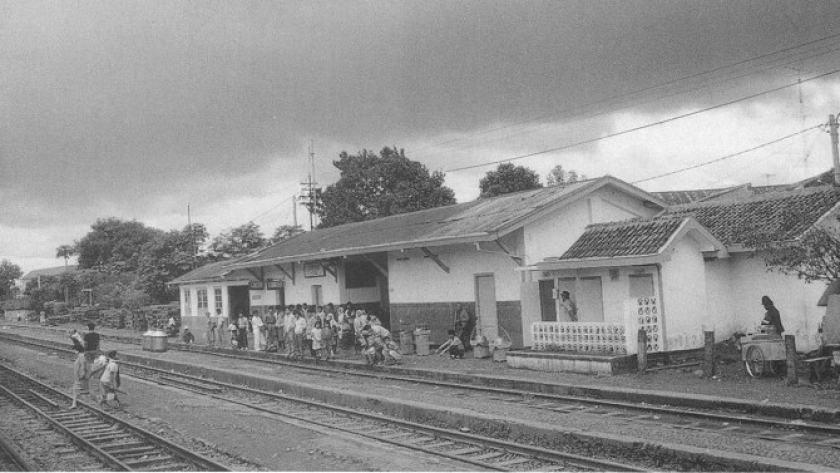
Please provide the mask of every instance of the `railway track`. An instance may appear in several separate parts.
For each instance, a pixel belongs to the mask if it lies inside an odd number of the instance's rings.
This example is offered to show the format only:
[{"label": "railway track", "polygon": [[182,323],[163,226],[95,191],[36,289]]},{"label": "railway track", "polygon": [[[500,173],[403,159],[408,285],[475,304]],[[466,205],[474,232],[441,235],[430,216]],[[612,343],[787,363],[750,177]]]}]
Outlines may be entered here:
[{"label": "railway track", "polygon": [[[613,461],[595,459],[497,439],[444,428],[439,428],[372,413],[365,413],[334,405],[277,393],[244,387],[135,364],[122,363],[132,369],[132,376],[236,404],[265,413],[359,436],[405,448],[466,463],[491,471],[649,471],[644,468],[639,468]],[[137,371],[144,372],[149,376],[140,376]]]},{"label": "railway track", "polygon": [[[474,385],[457,384],[395,375],[383,372],[355,372],[323,365],[315,366],[303,365],[289,361],[261,359],[252,356],[240,357],[233,353],[218,353],[219,356],[261,361],[308,371],[312,370],[334,375],[372,376],[376,378],[420,384],[426,383],[453,389],[453,394],[463,399],[474,399],[478,402],[490,400],[524,406],[530,409],[544,410],[562,414],[598,416],[614,419],[622,419],[640,423],[647,423],[679,429],[714,432],[738,438],[749,437],[766,441],[796,444],[822,449],[840,449],[840,428],[836,425],[798,420],[792,421],[763,416],[737,414],[730,412],[710,411],[614,401],[556,394],[536,393],[529,391]],[[55,346],[27,340],[25,343],[56,350]],[[197,383],[215,383],[209,380],[195,378]]]},{"label": "railway track", "polygon": [[9,415],[15,415],[24,427],[24,431],[37,434],[37,438],[22,442],[25,446],[48,446],[48,453],[60,456],[60,470],[131,471],[229,471],[227,467],[194,452],[190,451],[152,433],[125,422],[99,409],[82,402],[77,403],[80,408],[68,411],[70,398],[65,394],[5,365],[0,364],[0,409]]}]

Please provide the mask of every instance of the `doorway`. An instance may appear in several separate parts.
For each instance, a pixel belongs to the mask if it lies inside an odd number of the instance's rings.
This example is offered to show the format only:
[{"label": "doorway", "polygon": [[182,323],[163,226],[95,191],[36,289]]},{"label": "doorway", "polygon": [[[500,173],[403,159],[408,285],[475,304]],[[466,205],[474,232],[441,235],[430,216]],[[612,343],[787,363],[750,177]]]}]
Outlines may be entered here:
[{"label": "doorway", "polygon": [[229,286],[228,291],[229,309],[232,317],[238,316],[240,312],[245,315],[250,314],[250,303],[249,286]]},{"label": "doorway", "polygon": [[477,332],[483,335],[490,341],[494,340],[498,338],[498,319],[495,288],[495,280],[494,276],[491,272],[490,274],[479,274],[475,276],[476,292]]}]

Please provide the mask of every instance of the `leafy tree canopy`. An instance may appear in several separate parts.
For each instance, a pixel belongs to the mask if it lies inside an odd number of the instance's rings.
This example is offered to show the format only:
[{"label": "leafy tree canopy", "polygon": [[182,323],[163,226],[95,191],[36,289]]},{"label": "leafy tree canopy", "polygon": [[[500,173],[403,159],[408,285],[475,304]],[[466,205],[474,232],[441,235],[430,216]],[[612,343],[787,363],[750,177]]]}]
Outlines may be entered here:
[{"label": "leafy tree canopy", "polygon": [[321,200],[316,211],[321,219],[320,227],[328,227],[442,206],[456,203],[453,190],[443,185],[445,176],[440,172],[430,173],[424,165],[406,158],[403,149],[384,147],[378,155],[365,149],[354,155],[342,152],[338,161],[334,161],[333,165],[341,171],[340,178],[337,182],[327,187],[321,194]]},{"label": "leafy tree canopy", "polygon": [[260,229],[259,225],[249,221],[248,223],[232,229],[224,231],[215,238],[210,245],[210,250],[214,257],[218,259],[226,259],[243,256],[254,252],[266,246],[267,241]]},{"label": "leafy tree canopy", "polygon": [[102,219],[98,219],[91,227],[91,231],[75,244],[80,269],[90,269],[94,268],[111,272],[133,271],[137,269],[141,247],[162,232],[160,230],[149,227],[135,220],[126,221],[113,217]]},{"label": "leafy tree canopy", "polygon": [[275,244],[286,240],[300,234],[304,232],[303,228],[298,225],[281,225],[275,229],[273,236],[269,240],[269,244]]},{"label": "leafy tree canopy", "polygon": [[4,258],[0,263],[0,298],[7,298],[11,293],[11,288],[14,284],[15,280],[21,277],[24,274],[19,266]]},{"label": "leafy tree canopy", "polygon": [[831,224],[825,222],[812,227],[795,240],[791,240],[791,231],[802,227],[805,218],[809,218],[806,213],[790,210],[777,219],[778,225],[762,226],[745,223],[737,232],[744,246],[755,248],[764,259],[769,270],[794,275],[807,282],[822,281],[827,283],[840,278],[840,216],[833,216]]},{"label": "leafy tree canopy", "polygon": [[548,172],[550,173],[546,176],[547,186],[551,187],[569,183],[574,183],[587,178],[586,175],[580,175],[574,170],[565,171],[562,165],[557,165]]},{"label": "leafy tree canopy", "polygon": [[515,166],[510,163],[501,163],[495,171],[490,171],[481,179],[479,184],[481,192],[480,197],[485,198],[515,192],[540,188],[543,187],[539,179],[539,175],[534,171],[523,166]]},{"label": "leafy tree canopy", "polygon": [[199,223],[194,223],[191,230],[189,225],[180,230],[174,230],[159,234],[143,246],[139,260],[137,284],[152,300],[158,303],[164,303],[177,298],[177,288],[168,287],[166,283],[206,263],[208,259],[207,254],[202,249],[209,236],[205,226]]}]

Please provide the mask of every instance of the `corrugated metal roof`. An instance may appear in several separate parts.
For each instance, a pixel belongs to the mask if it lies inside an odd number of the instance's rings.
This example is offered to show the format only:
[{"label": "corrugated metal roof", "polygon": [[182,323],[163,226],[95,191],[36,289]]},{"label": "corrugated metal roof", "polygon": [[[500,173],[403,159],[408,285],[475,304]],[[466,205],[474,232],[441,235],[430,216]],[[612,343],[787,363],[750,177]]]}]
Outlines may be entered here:
[{"label": "corrugated metal roof", "polygon": [[632,256],[645,256],[658,254],[669,240],[687,219],[681,218],[662,218],[654,220],[637,220],[614,223],[589,225],[579,239],[561,256],[559,260]]},{"label": "corrugated metal roof", "polygon": [[840,202],[840,189],[830,186],[824,186],[783,192],[770,192],[743,199],[729,200],[717,200],[672,207],[660,216],[669,218],[676,217],[693,216],[696,220],[727,246],[743,244],[745,233],[774,233],[781,241],[794,240],[800,236]]},{"label": "corrugated metal roof", "polygon": [[[232,267],[244,267],[252,263],[308,260],[405,248],[497,239],[498,233],[513,227],[530,217],[563,201],[610,183],[620,186],[630,186],[610,175],[597,179],[521,192],[442,207],[306,232],[240,260]],[[654,202],[658,199],[634,187],[640,195],[649,196]]]},{"label": "corrugated metal roof", "polygon": [[650,193],[662,200],[668,205],[681,205],[696,202],[733,189],[730,187],[725,188],[703,189],[670,191],[652,192]]}]

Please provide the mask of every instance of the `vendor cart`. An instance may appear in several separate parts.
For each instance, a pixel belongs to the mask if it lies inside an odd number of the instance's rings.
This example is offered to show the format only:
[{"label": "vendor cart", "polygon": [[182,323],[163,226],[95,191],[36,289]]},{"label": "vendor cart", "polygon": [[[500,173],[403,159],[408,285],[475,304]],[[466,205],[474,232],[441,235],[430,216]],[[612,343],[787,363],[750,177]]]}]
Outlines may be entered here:
[{"label": "vendor cart", "polygon": [[742,356],[748,375],[755,378],[760,377],[769,372],[774,375],[779,374],[785,365],[786,357],[786,351],[784,339],[778,334],[773,326],[763,325],[756,328],[755,333],[751,333],[744,336],[740,340]]}]

